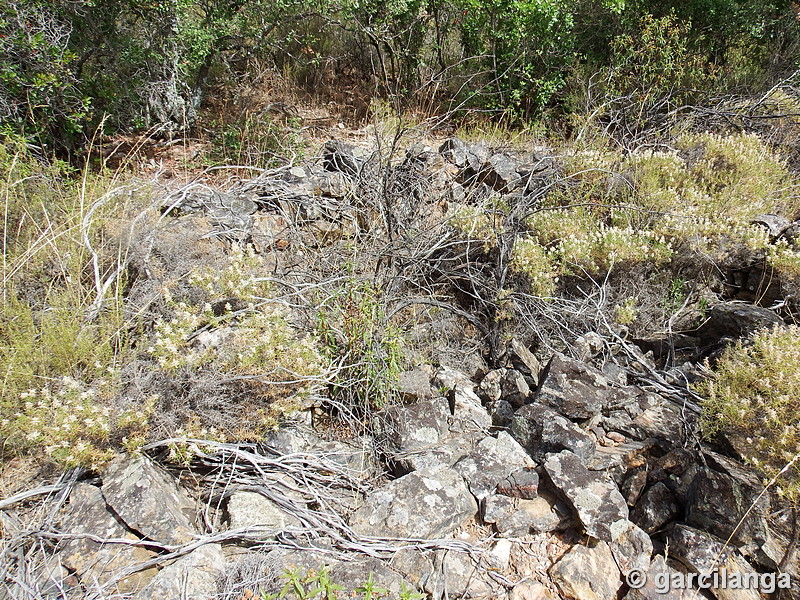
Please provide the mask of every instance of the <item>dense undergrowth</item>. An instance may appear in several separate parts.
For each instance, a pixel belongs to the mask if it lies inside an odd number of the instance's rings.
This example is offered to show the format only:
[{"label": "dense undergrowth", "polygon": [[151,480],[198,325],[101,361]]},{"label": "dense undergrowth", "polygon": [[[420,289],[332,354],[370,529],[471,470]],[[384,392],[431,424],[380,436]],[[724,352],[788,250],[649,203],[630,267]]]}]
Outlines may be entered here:
[{"label": "dense undergrowth", "polygon": [[[39,455],[62,465],[99,466],[121,447],[133,452],[167,429],[177,437],[253,441],[312,405],[365,427],[374,411],[394,401],[396,375],[420,352],[406,336],[415,325],[403,311],[393,310],[392,268],[382,267],[383,279],[366,278],[384,230],[344,241],[332,251],[345,273],[313,287],[313,294],[297,296],[288,281],[267,274],[272,254],[259,254],[252,246],[229,243],[226,251],[209,262],[162,273],[155,300],[146,311],[134,310],[135,278],[127,256],[138,251],[144,232],[161,224],[155,183],[118,171],[76,171],[65,164],[35,156],[27,146],[8,139],[3,147],[4,228],[2,359],[4,456]],[[623,152],[602,136],[587,140],[552,140],[557,169],[547,186],[520,205],[511,195],[491,194],[474,203],[453,203],[435,227],[418,231],[418,240],[445,230],[454,232],[472,256],[507,269],[506,285],[474,292],[497,310],[489,325],[503,341],[520,334],[535,315],[551,315],[588,289],[602,290],[606,302],[597,308],[601,324],[632,338],[672,327],[689,331],[702,323],[705,307],[723,294],[718,274],[731,265],[758,262],[789,290],[797,288],[800,254],[791,239],[776,240],[751,220],[769,212],[791,221],[800,215],[797,176],[779,150],[755,133],[685,132],[666,145]],[[793,363],[798,338],[791,328],[759,334],[752,343],[740,342],[710,366],[713,375],[695,389],[707,399],[704,408],[706,435],[725,434],[734,444],[746,440],[742,456],[771,477],[783,470],[782,492],[796,498],[797,468],[783,468],[797,456]],[[193,390],[226,400],[207,414],[192,396]],[[538,331],[540,349],[559,348],[557,339]],[[174,459],[190,460],[185,447],[175,445]],[[397,134],[400,123],[391,122],[383,130]],[[435,313],[416,313],[418,319],[435,319]],[[511,231],[513,244],[500,247]]]},{"label": "dense undergrowth", "polygon": [[[523,337],[545,357],[592,329],[627,340],[697,331],[711,303],[731,296],[730,272],[757,270],[768,283],[749,290],[748,302],[779,306],[786,321],[795,321],[800,283],[800,251],[796,237],[774,235],[752,220],[768,213],[789,222],[800,218],[797,21],[790,3],[738,2],[708,12],[691,2],[668,5],[639,2],[399,3],[183,3],[142,7],[80,0],[59,7],[47,2],[0,3],[0,47],[9,59],[0,73],[0,171],[3,200],[3,307],[0,347],[3,455],[36,454],[65,466],[102,464],[117,449],[137,450],[156,436],[252,441],[311,408],[367,430],[374,411],[396,401],[395,382],[402,368],[435,357],[415,329],[452,317],[493,367],[502,363],[510,339]],[[190,261],[178,235],[175,253],[153,271],[152,248],[172,217],[162,212],[163,180],[141,178],[135,153],[146,145],[206,144],[180,165],[187,177],[208,168],[228,181],[316,157],[315,126],[290,103],[319,106],[322,98],[333,107],[333,121],[372,121],[372,157],[347,196],[356,227],[319,244],[292,222],[288,253],[244,243],[198,241],[199,261]],[[777,330],[727,350],[696,389],[705,399],[706,434],[756,440],[745,457],[771,477],[799,453],[791,387],[767,393],[754,380],[770,368],[769,381],[790,382],[796,338]],[[435,174],[410,169],[405,153],[415,142],[432,144],[455,132],[466,141],[490,140],[493,149],[522,156],[548,175],[531,174],[521,195],[465,185],[463,198],[434,187]],[[143,140],[117,170],[86,141],[91,132],[141,132]],[[796,469],[783,491],[796,497]]]}]

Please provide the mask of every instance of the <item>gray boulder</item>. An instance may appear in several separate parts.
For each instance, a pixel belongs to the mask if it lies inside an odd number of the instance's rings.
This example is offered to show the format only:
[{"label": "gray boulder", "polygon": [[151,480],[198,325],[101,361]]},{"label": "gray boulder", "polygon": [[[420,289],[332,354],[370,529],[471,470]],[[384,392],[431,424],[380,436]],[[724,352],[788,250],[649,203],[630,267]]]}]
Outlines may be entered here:
[{"label": "gray boulder", "polygon": [[669,587],[670,578],[676,575],[680,577],[682,573],[674,568],[661,556],[657,556],[651,561],[649,569],[645,572],[644,577],[637,580],[642,583],[641,587],[632,587],[625,596],[623,600],[696,600],[702,597],[695,588],[679,589]]},{"label": "gray boulder", "polygon": [[599,540],[594,546],[577,545],[567,552],[549,571],[549,575],[560,591],[563,598],[571,600],[615,600],[622,583],[618,569],[608,544]]},{"label": "gray boulder", "polygon": [[550,361],[545,370],[534,400],[548,406],[565,416],[574,419],[586,419],[599,414],[606,404],[609,393],[608,381],[602,373],[584,364],[557,353]]},{"label": "gray boulder", "polygon": [[535,460],[542,460],[546,454],[569,450],[573,452],[585,461],[589,461],[593,458],[595,451],[595,443],[593,438],[578,426],[549,407],[537,403],[525,405],[515,412],[511,426],[511,432],[514,437],[528,452]]},{"label": "gray boulder", "polygon": [[563,527],[564,521],[548,501],[541,497],[530,499],[522,499],[499,495],[491,495],[484,499],[482,506],[482,518],[485,523],[493,524],[500,535],[507,537],[517,537],[526,535],[530,533],[540,533],[552,531]]},{"label": "gray boulder", "polygon": [[576,512],[587,534],[601,540],[611,542],[628,522],[628,509],[627,504],[614,483],[603,473],[589,471],[577,455],[567,450],[548,456],[543,464],[544,469],[555,488],[561,493]]},{"label": "gray boulder", "polygon": [[[722,540],[702,531],[680,524],[676,523],[670,531],[667,537],[671,556],[678,560],[692,573],[705,574],[719,573],[723,568],[728,574],[737,573],[751,576],[757,573],[752,566],[737,552]],[[737,589],[720,586],[712,590],[713,595],[720,600],[760,600],[762,596],[756,589]]]},{"label": "gray boulder", "polygon": [[505,481],[512,473],[526,469],[533,469],[535,464],[522,447],[506,432],[499,432],[497,437],[488,436],[481,440],[470,454],[457,462],[453,467],[464,478],[473,494],[479,500],[494,492],[498,485]]},{"label": "gray boulder", "polygon": [[102,491],[107,503],[129,528],[140,532],[150,539],[167,544],[182,544],[193,540],[197,532],[194,526],[197,511],[195,503],[175,481],[144,456],[126,456],[115,458],[102,473],[103,483]]},{"label": "gray boulder", "polygon": [[438,468],[416,471],[393,481],[372,493],[366,500],[366,504],[351,515],[350,524],[353,530],[362,535],[382,537],[443,538],[477,514],[479,508],[460,475],[452,469],[441,466]]},{"label": "gray boulder", "polygon": [[227,507],[229,526],[231,530],[246,529],[259,536],[259,540],[274,536],[288,527],[295,527],[300,525],[299,521],[282,510],[271,500],[256,492],[239,490],[229,496]]},{"label": "gray boulder", "polygon": [[218,598],[220,590],[217,583],[224,575],[226,571],[226,559],[219,544],[207,544],[200,547],[163,568],[149,584],[133,596],[133,600],[162,600],[166,598],[180,598],[184,600],[212,600]]},{"label": "gray boulder", "polygon": [[631,520],[648,533],[653,533],[661,528],[678,515],[678,507],[675,496],[663,482],[657,482],[647,490],[638,501],[631,512]]},{"label": "gray boulder", "polygon": [[614,558],[622,574],[626,577],[634,568],[645,572],[649,567],[653,550],[653,544],[649,535],[633,523],[629,522],[624,527],[621,533],[617,534],[610,546]]},{"label": "gray boulder", "polygon": [[[97,583],[104,584],[109,582],[111,576],[121,569],[133,564],[153,559],[156,554],[138,546],[110,543],[104,544],[85,537],[80,537],[62,542],[56,555],[62,565],[77,576],[78,580],[90,587]],[[106,507],[106,502],[100,490],[92,485],[79,484],[71,491],[68,510],[60,529],[65,533],[78,536],[89,535],[104,539],[122,539],[135,542],[141,539],[124,528],[115,517]],[[116,583],[112,588],[121,593],[131,592],[148,583],[155,576],[157,569],[151,568],[134,574]]]}]

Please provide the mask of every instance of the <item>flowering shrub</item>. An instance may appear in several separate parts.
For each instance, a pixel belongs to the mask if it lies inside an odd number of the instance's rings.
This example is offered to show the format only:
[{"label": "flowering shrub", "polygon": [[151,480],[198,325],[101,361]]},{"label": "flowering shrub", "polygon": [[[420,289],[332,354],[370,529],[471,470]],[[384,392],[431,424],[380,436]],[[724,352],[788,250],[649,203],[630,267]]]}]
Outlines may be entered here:
[{"label": "flowering shrub", "polygon": [[579,208],[537,212],[528,220],[528,224],[540,244],[546,248],[551,261],[556,265],[558,274],[587,273],[593,275],[604,272],[622,263],[645,262],[662,263],[671,257],[671,249],[664,237],[652,231],[636,231],[631,227],[606,226],[597,216]]},{"label": "flowering shrub", "polygon": [[706,434],[725,433],[735,447],[749,463],[758,468],[768,477],[773,477],[789,465],[780,484],[781,493],[792,500],[800,500],[800,413],[797,409],[797,400],[800,395],[800,327],[792,326],[759,331],[752,339],[752,345],[746,345],[741,342],[727,348],[713,370],[713,376],[696,387],[704,397],[702,425]]},{"label": "flowering shrub", "polygon": [[318,387],[323,378],[324,361],[312,337],[300,333],[291,323],[289,309],[272,298],[273,292],[269,284],[255,275],[261,266],[261,258],[249,251],[234,246],[231,252],[229,264],[223,269],[197,269],[186,278],[192,289],[191,300],[176,301],[168,289],[164,289],[164,297],[173,314],[156,322],[150,353],[164,370],[170,372],[188,371],[208,374],[221,373],[245,381],[251,394],[269,402],[269,408],[260,410],[261,427],[274,427],[281,417],[300,407],[297,401]]},{"label": "flowering shrub", "polygon": [[543,297],[552,296],[555,290],[555,285],[558,281],[557,272],[550,253],[547,249],[539,244],[535,239],[528,237],[517,241],[514,248],[511,261],[511,268],[528,276],[530,283],[530,294]]}]

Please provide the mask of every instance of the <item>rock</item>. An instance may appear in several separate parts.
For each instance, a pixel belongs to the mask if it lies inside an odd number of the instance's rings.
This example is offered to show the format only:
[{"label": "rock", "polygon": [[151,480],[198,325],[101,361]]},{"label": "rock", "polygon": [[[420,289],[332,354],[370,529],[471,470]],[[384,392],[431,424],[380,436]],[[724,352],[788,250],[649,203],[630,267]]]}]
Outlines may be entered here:
[{"label": "rock", "polygon": [[555,488],[561,492],[577,514],[587,534],[604,541],[612,541],[615,528],[619,522],[628,521],[628,507],[615,484],[603,473],[589,471],[577,455],[566,450],[556,454],[549,454],[543,464],[544,469]]},{"label": "rock", "polygon": [[604,375],[591,367],[557,353],[550,361],[542,376],[539,388],[534,398],[536,402],[549,406],[564,416],[574,419],[587,419],[600,413],[606,402],[608,394],[608,382]]},{"label": "rock", "polygon": [[789,220],[782,216],[771,214],[763,214],[751,219],[750,224],[758,225],[766,229],[772,239],[779,237],[791,224]]},{"label": "rock", "polygon": [[639,469],[635,471],[629,476],[625,480],[623,485],[621,491],[629,507],[635,506],[645,487],[647,482],[647,471]]},{"label": "rock", "polygon": [[496,437],[488,436],[479,442],[474,451],[456,463],[453,467],[466,481],[472,493],[478,501],[494,492],[498,485],[507,479],[511,473],[525,469],[533,469],[534,463],[524,450],[508,433],[500,431]]},{"label": "rock", "polygon": [[212,600],[218,597],[220,591],[216,582],[226,573],[226,561],[220,544],[207,544],[178,559],[173,563],[163,568],[151,582],[134,596],[132,600],[162,600],[166,598],[179,598],[187,600]]},{"label": "rock", "polygon": [[716,344],[723,338],[727,337],[736,339],[749,337],[758,330],[786,324],[771,310],[750,304],[739,302],[724,302],[712,306],[709,310],[707,320],[698,331],[698,335],[703,341],[704,345],[709,346]]},{"label": "rock", "polygon": [[682,573],[671,567],[662,556],[656,556],[652,561],[644,577],[637,580],[642,582],[642,587],[632,587],[623,600],[696,600],[702,597],[695,588],[680,589],[670,586],[672,576],[682,577]]},{"label": "rock", "polygon": [[404,371],[400,373],[398,377],[397,390],[404,401],[412,402],[431,399],[437,396],[430,383],[433,376],[433,369],[428,365],[424,365],[409,371]]},{"label": "rock", "polygon": [[527,402],[531,392],[523,375],[514,369],[506,369],[500,382],[502,398],[509,402],[513,407],[518,408]]},{"label": "rock", "polygon": [[617,592],[621,586],[620,574],[609,547],[605,542],[599,541],[592,547],[581,545],[576,545],[569,551],[550,569],[549,574],[564,598],[571,600],[616,600]]},{"label": "rock", "polygon": [[321,443],[321,440],[314,431],[306,427],[282,427],[269,433],[263,443],[263,445],[269,452],[279,456],[308,452],[310,448],[314,447]]},{"label": "rock", "polygon": [[456,392],[458,398],[454,400],[455,415],[451,414],[450,404],[446,398],[437,398],[407,406],[392,407],[383,412],[382,418],[392,453],[391,458],[403,471],[408,472],[418,469],[431,468],[439,464],[450,466],[470,452],[475,442],[483,438],[491,418],[481,406],[476,406],[472,399]]},{"label": "rock", "polygon": [[539,380],[539,375],[541,371],[541,364],[537,357],[529,350],[527,346],[514,337],[511,342],[512,360],[515,369],[530,377],[534,384],[538,386]]},{"label": "rock", "polygon": [[494,597],[496,586],[484,567],[467,553],[444,551],[436,552],[436,557],[434,561],[434,573],[441,573],[441,577],[435,577],[430,580],[427,587],[433,591],[432,597],[443,598],[448,597],[470,599],[480,599]]},{"label": "rock", "polygon": [[659,440],[662,446],[671,448],[677,445],[682,445],[687,438],[687,432],[693,432],[697,425],[697,415],[690,411],[684,411],[681,406],[672,401],[654,394],[649,394],[641,399],[644,410],[632,420],[626,419],[613,423],[613,427],[633,440],[641,440],[654,439]]},{"label": "rock", "polygon": [[678,508],[674,495],[663,482],[657,482],[646,491],[636,504],[631,513],[631,520],[648,533],[653,533],[661,528],[678,515]]},{"label": "rock", "polygon": [[586,461],[592,460],[595,452],[595,444],[593,438],[579,427],[547,406],[536,403],[526,405],[515,412],[511,426],[511,432],[514,437],[535,460],[542,460],[546,454],[558,452],[562,450],[570,450]]},{"label": "rock", "polygon": [[197,532],[193,524],[196,517],[196,505],[176,482],[144,456],[135,457],[126,455],[118,457],[111,462],[102,474],[103,483],[102,492],[107,503],[122,520],[132,529],[155,541],[173,545],[182,544],[193,540]]},{"label": "rock", "polygon": [[686,515],[686,523],[710,532],[724,539],[731,537],[732,544],[748,547],[748,551],[754,552],[770,539],[766,517],[769,513],[770,505],[769,494],[760,495],[763,487],[756,476],[741,469],[736,476],[706,468],[700,468],[694,478],[687,498]]},{"label": "rock", "polygon": [[[671,556],[675,558],[687,567],[690,572],[704,574],[720,573],[724,569],[729,576],[735,573],[744,574],[755,574],[756,572],[744,558],[722,540],[706,533],[681,524],[676,523],[670,531],[667,537]],[[720,600],[760,600],[762,596],[756,589],[738,589],[719,586],[712,590],[713,595]]]},{"label": "rock", "polygon": [[612,553],[621,573],[626,577],[634,568],[645,572],[649,567],[653,550],[653,544],[648,534],[631,522],[628,522],[621,533],[617,534],[610,546]]},{"label": "rock", "polygon": [[536,470],[526,468],[521,470],[515,471],[503,480],[498,483],[496,491],[500,494],[511,497],[527,499],[534,499],[538,497],[538,493],[539,477]]},{"label": "rock", "polygon": [[504,571],[508,569],[511,561],[511,552],[514,544],[509,540],[505,539],[499,539],[488,552],[488,557],[490,562],[494,568]]},{"label": "rock", "polygon": [[[87,538],[79,538],[66,541],[59,547],[58,560],[72,573],[88,586],[104,583],[119,570],[133,564],[153,559],[157,555],[141,547],[116,544],[101,544]],[[65,533],[75,535],[90,535],[105,539],[118,538],[136,541],[141,539],[126,530],[106,508],[106,502],[99,488],[86,484],[77,484],[70,494],[70,501],[68,512],[60,529]],[[152,568],[132,575],[114,586],[119,592],[124,593],[134,591],[151,580],[156,574],[156,569]]]},{"label": "rock", "polygon": [[494,190],[507,193],[512,191],[521,185],[521,179],[516,169],[517,166],[515,161],[511,156],[501,153],[491,155],[488,159],[481,167],[480,175],[482,181],[491,186]]},{"label": "rock", "polygon": [[537,582],[527,580],[519,583],[513,588],[509,596],[509,600],[550,600],[554,598],[543,584]]},{"label": "rock", "polygon": [[506,369],[494,369],[487,373],[482,380],[478,388],[479,394],[490,403],[499,401],[502,396],[501,380]]},{"label": "rock", "polygon": [[606,345],[604,338],[595,332],[589,332],[576,338],[573,344],[573,348],[579,360],[586,361],[592,359],[604,350]]},{"label": "rock", "polygon": [[611,446],[596,446],[594,454],[590,461],[587,464],[590,470],[605,471],[619,468],[626,469],[640,466],[647,461],[647,451],[655,445],[654,440],[648,440],[640,442],[633,442]]},{"label": "rock", "polygon": [[[342,561],[334,564],[330,570],[331,580],[340,585],[348,591],[355,590],[366,582],[371,572],[377,585],[388,590],[390,597],[398,597],[403,587],[415,593],[415,586],[380,560],[372,557],[364,557],[353,561]],[[344,598],[344,593],[339,596]],[[320,594],[319,598],[324,597]]]},{"label": "rock", "polygon": [[271,537],[289,527],[295,527],[300,525],[299,521],[282,510],[273,502],[257,492],[245,491],[236,491],[229,497],[227,507],[229,526],[231,530],[244,529],[253,530],[258,533],[261,540],[264,536]]},{"label": "rock", "polygon": [[[52,599],[68,597],[70,592],[76,591],[79,586],[79,580],[62,565],[58,555],[53,555],[36,568],[34,576],[35,582],[32,587],[27,590],[28,594],[36,598]],[[4,590],[0,591],[0,598],[7,600],[26,597],[21,588],[15,589],[6,582]]]},{"label": "rock", "polygon": [[322,150],[322,155],[323,165],[326,171],[336,172],[340,172],[350,176],[357,176],[359,173],[363,164],[362,160],[356,158],[355,153],[355,147],[350,144],[334,139],[326,141]]},{"label": "rock", "polygon": [[444,537],[476,515],[478,507],[460,475],[446,466],[435,469],[416,471],[393,481],[372,493],[366,500],[366,505],[355,512],[350,519],[350,526],[361,535],[385,537],[439,538]]},{"label": "rock", "polygon": [[493,524],[500,535],[508,537],[517,537],[526,535],[532,532],[538,533],[552,531],[558,529],[562,522],[561,518],[552,507],[544,498],[538,497],[534,499],[522,499],[499,495],[490,495],[482,502],[482,518],[485,523]]}]

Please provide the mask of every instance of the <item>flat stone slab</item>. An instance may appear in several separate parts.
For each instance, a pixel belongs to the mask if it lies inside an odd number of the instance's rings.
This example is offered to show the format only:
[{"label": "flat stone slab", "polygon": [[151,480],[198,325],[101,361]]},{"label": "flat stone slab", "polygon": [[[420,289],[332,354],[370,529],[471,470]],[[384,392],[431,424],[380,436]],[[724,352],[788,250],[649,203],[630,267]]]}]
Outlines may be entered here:
[{"label": "flat stone slab", "polygon": [[103,483],[102,491],[107,503],[114,511],[130,528],[143,534],[150,539],[167,544],[177,545],[192,541],[197,533],[193,524],[196,514],[196,505],[175,481],[146,458],[126,455],[114,459],[102,474]]}]

